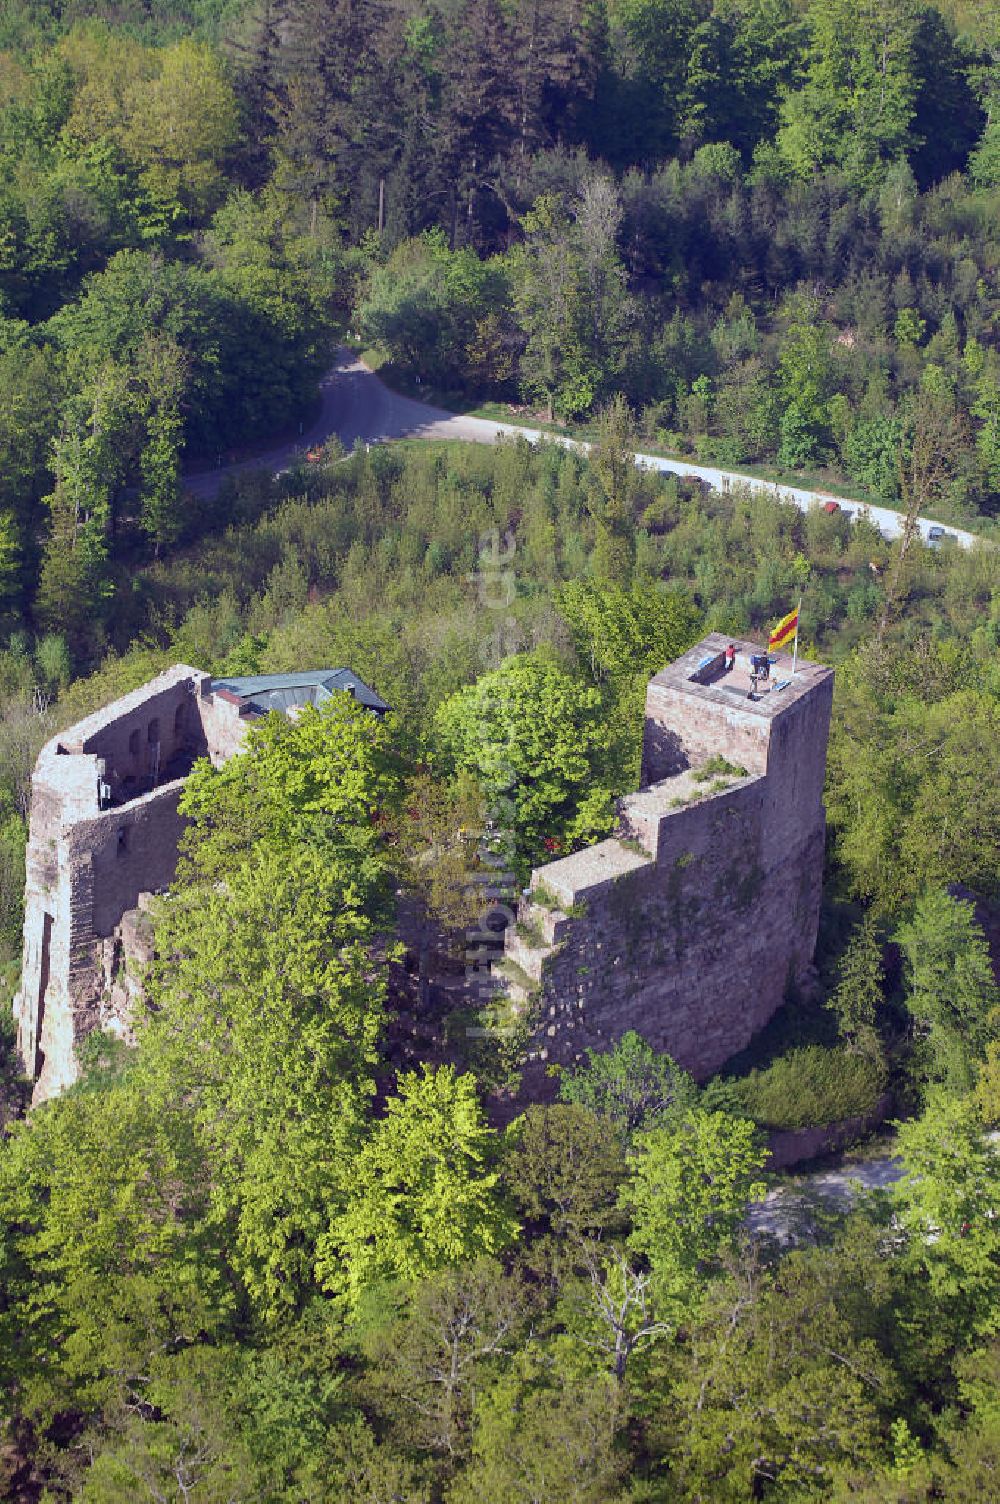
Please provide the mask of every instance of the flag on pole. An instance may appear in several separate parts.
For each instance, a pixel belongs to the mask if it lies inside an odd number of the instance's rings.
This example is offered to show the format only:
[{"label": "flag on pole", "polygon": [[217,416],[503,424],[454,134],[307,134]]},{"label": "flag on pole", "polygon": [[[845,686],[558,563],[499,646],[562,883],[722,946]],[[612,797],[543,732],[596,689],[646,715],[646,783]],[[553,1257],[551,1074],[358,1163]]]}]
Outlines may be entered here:
[{"label": "flag on pole", "polygon": [[798,605],[780,621],[768,639],[768,652],[775,651],[786,646],[793,638],[797,637],[799,613]]}]

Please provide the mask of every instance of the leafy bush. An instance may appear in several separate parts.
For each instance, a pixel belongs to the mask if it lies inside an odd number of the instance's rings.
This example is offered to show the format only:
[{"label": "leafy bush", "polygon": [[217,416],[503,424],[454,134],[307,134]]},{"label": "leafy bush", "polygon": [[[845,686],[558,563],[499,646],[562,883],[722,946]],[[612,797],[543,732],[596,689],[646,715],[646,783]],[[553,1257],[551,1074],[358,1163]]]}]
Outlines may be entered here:
[{"label": "leafy bush", "polygon": [[530,890],[532,902],[549,910],[557,910],[561,908],[561,901],[553,891],[542,881],[537,881]]},{"label": "leafy bush", "polygon": [[588,1062],[563,1075],[560,1082],[561,1101],[575,1103],[609,1122],[625,1140],[640,1128],[652,1128],[663,1123],[672,1111],[690,1107],[697,1098],[697,1089],[691,1077],[666,1053],[656,1052],[635,1030],[626,1032],[611,1051],[602,1053],[587,1049]]},{"label": "leafy bush", "polygon": [[704,782],[717,775],[727,777],[738,778],[747,777],[748,770],[743,766],[730,763],[727,759],[720,755],[715,755],[691,773],[692,780],[698,782]]},{"label": "leafy bush", "polygon": [[542,947],[545,943],[543,931],[540,922],[534,919],[522,919],[517,921],[515,926],[517,935],[528,945],[535,948]]},{"label": "leafy bush", "polygon": [[840,1048],[815,1045],[791,1050],[763,1069],[755,1069],[745,1077],[720,1082],[707,1089],[732,1111],[743,1113],[765,1127],[784,1130],[825,1125],[873,1112],[885,1085],[885,1070],[877,1060]]}]

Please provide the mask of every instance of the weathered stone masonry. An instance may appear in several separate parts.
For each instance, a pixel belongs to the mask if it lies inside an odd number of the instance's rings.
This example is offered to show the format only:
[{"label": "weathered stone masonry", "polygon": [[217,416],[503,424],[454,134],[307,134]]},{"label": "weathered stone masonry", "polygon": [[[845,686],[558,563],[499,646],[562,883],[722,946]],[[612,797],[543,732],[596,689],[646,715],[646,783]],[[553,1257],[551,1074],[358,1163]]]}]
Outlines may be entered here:
[{"label": "weathered stone masonry", "polygon": [[21,988],[14,1001],[19,1050],[38,1102],[56,1094],[77,1079],[77,1046],[95,1027],[126,1035],[137,975],[127,962],[149,960],[152,940],[142,912],[151,894],[167,888],[174,874],[183,819],[178,811],[179,797],[196,758],[207,756],[218,766],[241,749],[249,722],[275,708],[290,712],[345,690],[380,714],[388,707],[348,670],[218,681],[188,666],[178,665],[49,741],[40,753],[33,776],[31,818],[26,860],[25,924]]},{"label": "weathered stone masonry", "polygon": [[[631,1027],[702,1078],[747,1044],[780,1006],[791,980],[802,981],[814,955],[820,904],[825,822],[822,795],[832,694],[832,671],[803,662],[792,680],[790,657],[780,657],[760,698],[748,699],[751,643],[739,642],[736,669],[724,673],[725,638],[714,634],[660,673],[647,687],[642,790],[622,802],[620,837],[535,869],[504,951],[508,993],[537,1020],[526,1085],[549,1063],[572,1064],[587,1047],[606,1048]],[[698,769],[718,756],[747,774],[696,779]]]},{"label": "weathered stone masonry", "polygon": [[[723,672],[725,638],[713,635],[653,678],[647,692],[642,790],[622,802],[620,836],[537,869],[506,944],[507,991],[537,1021],[525,1087],[538,1089],[546,1062],[571,1063],[588,1047],[605,1048],[631,1027],[697,1074],[706,1076],[747,1043],[779,1007],[790,979],[802,980],[811,962],[818,923],[824,839],[823,783],[832,691],[831,671],[804,663],[792,680],[789,658],[778,659],[767,691],[749,700],[748,662],[755,645],[739,642],[736,670]],[[241,749],[251,719],[275,708],[287,712],[345,690],[379,714],[388,707],[348,670],[220,681],[181,664],[48,742],[36,765],[28,849],[22,985],[15,1003],[19,1047],[39,1102],[77,1079],[77,1045],[95,1027],[126,1034],[136,980],[128,962],[149,960],[152,938],[142,909],[173,878],[182,823],[177,802],[195,758],[208,755],[217,765]],[[715,756],[747,771],[739,776],[695,776]]]}]

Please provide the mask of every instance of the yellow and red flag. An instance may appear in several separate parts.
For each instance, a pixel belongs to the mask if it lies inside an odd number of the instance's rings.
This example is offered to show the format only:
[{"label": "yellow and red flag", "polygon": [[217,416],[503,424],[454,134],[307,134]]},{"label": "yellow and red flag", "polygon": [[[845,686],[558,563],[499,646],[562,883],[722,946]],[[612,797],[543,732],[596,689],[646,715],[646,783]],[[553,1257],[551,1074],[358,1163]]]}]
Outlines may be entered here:
[{"label": "yellow and red flag", "polygon": [[780,621],[768,639],[768,652],[775,651],[786,646],[797,634],[798,629],[799,607],[796,607]]}]

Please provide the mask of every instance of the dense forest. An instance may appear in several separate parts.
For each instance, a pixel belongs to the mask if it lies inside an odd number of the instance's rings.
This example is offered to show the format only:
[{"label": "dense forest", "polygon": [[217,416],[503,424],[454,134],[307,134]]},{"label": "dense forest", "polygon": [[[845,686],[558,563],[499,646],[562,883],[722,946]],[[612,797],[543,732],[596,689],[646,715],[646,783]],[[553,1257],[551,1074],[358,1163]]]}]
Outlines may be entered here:
[{"label": "dense forest", "polygon": [[[91,1035],[83,1083],[9,1128],[0,1168],[2,1373],[8,1490],[15,1499],[147,1500],[594,1501],[797,1498],[928,1500],[989,1498],[1000,1463],[995,1397],[1000,1276],[994,1151],[982,1128],[1000,1120],[1000,1000],[973,905],[949,891],[956,878],[986,897],[997,895],[1000,583],[993,551],[912,548],[885,611],[898,550],[867,524],[738,495],[715,496],[605,462],[621,432],[612,412],[592,463],[556,447],[399,446],[300,471],[229,499],[256,516],[141,572],[130,624],[141,641],[39,711],[30,657],[3,653],[5,775],[11,808],[21,807],[39,738],[179,658],[231,673],[350,661],[395,707],[382,723],[347,702],[257,731],[249,754],[190,780],[185,861],[156,925],[158,954],[136,1051]],[[559,1079],[559,1101],[508,1119],[519,1041],[504,1029],[484,1040],[459,1010],[422,1009],[392,921],[402,893],[462,966],[501,747],[519,870],[608,830],[616,794],[635,786],[645,677],[709,628],[758,633],[802,588],[805,637],[839,668],[828,794],[831,837],[816,989],[792,998],[753,1048],[701,1088],[636,1036]],[[743,1209],[767,1182],[763,1132],[872,1112],[888,1088],[905,1122],[895,1142],[909,1176],[788,1252],[744,1235]],[[499,617],[482,603],[479,577],[493,536],[502,535],[515,587]],[[5,874],[10,955],[18,942],[15,856]],[[608,476],[630,476],[609,531]]]},{"label": "dense forest", "polygon": [[[246,755],[191,775],[181,867],[161,903],[135,1048],[93,1033],[78,1086],[28,1114],[5,1001],[0,1065],[0,1493],[20,1504],[497,1504],[712,1504],[817,1500],[918,1504],[1000,1496],[1000,994],[988,944],[1000,903],[1000,559],[992,543],[1000,497],[1000,16],[987,4],[795,0],[11,0],[0,17],[0,955],[7,998],[17,985],[31,767],[45,737],[180,660],[225,675],[350,664],[393,708],[381,722],[346,700],[253,730]],[[460,973],[500,838],[517,876],[614,828],[616,798],[637,786],[645,681],[709,629],[759,639],[801,597],[801,652],[835,665],[824,904],[814,979],[720,1075],[700,1084],[634,1034],[554,1078],[552,1104],[518,1104],[519,1022],[492,1028],[428,983],[427,965]],[[589,459],[554,444],[327,446],[321,461],[227,479],[210,503],[185,489],[184,475],[298,430],[338,340],[351,339],[394,381],[459,406],[502,403],[596,440]],[[768,1131],[882,1117],[905,1173],[895,1186],[810,1215],[792,1243],[749,1233],[746,1211],[769,1187]],[[630,463],[639,443],[730,465],[817,476],[860,496],[970,525],[986,536],[975,549],[886,540],[868,520],[675,481]]]},{"label": "dense forest", "polygon": [[907,0],[877,7],[845,0],[804,9],[792,0],[529,0],[428,3],[404,0],[265,0],[225,6],[9,6],[0,27],[0,446],[0,602],[12,627],[67,637],[78,669],[100,649],[100,627],[114,612],[114,562],[162,551],[215,521],[185,499],[181,470],[302,420],[336,329],[352,328],[401,375],[461,400],[526,401],[559,420],[587,420],[617,391],[626,395],[648,440],[724,462],[822,472],[875,499],[906,502],[905,457],[928,427],[947,460],[924,501],[946,519],[992,519],[1000,494],[1000,365],[995,330],[1000,139],[992,108],[1000,92],[1000,25],[989,6],[948,13]]}]

